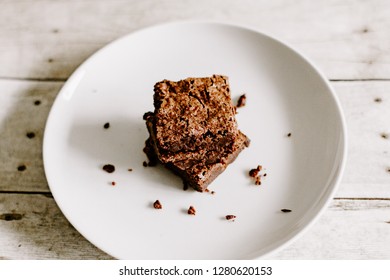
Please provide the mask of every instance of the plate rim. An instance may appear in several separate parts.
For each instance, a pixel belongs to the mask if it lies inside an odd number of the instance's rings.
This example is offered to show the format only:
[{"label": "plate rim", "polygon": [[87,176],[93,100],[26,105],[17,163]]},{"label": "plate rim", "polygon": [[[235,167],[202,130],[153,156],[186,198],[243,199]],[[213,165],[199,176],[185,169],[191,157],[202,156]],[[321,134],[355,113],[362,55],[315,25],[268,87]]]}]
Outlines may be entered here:
[{"label": "plate rim", "polygon": [[327,196],[322,202],[319,208],[315,214],[308,217],[306,223],[295,232],[288,234],[283,238],[267,247],[266,252],[260,255],[253,253],[249,259],[263,259],[282,250],[298,239],[312,227],[324,213],[333,199],[340,185],[347,161],[348,141],[347,127],[344,113],[339,99],[336,92],[323,72],[307,57],[299,50],[288,43],[267,33],[257,28],[245,24],[216,20],[176,20],[162,23],[157,23],[136,29],[109,42],[93,53],[82,62],[70,75],[58,92],[51,107],[45,123],[42,147],[42,153],[44,172],[50,190],[57,205],[67,220],[86,240],[111,257],[116,258],[111,252],[99,244],[99,246],[91,241],[84,232],[84,231],[74,224],[62,205],[61,199],[59,199],[52,187],[56,183],[48,171],[48,152],[47,144],[50,140],[49,129],[52,125],[56,109],[59,105],[61,99],[67,90],[75,81],[80,78],[85,67],[97,56],[111,47],[130,37],[134,36],[140,33],[151,31],[162,28],[163,29],[179,26],[192,25],[213,25],[228,28],[237,28],[246,31],[250,31],[255,33],[279,44],[286,48],[305,62],[320,77],[326,88],[334,104],[340,123],[340,136],[335,159],[333,163],[333,170],[328,179],[330,182],[323,194]]}]

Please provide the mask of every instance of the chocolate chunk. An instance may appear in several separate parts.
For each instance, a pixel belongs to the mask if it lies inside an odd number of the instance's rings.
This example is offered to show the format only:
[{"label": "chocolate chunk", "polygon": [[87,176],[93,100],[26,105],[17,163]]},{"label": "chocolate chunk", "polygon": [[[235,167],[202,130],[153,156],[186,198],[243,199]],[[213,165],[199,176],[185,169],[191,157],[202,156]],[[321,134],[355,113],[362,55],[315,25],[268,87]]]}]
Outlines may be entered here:
[{"label": "chocolate chunk", "polygon": [[240,96],[237,102],[236,108],[237,106],[237,108],[244,107],[246,104],[246,95],[244,94]]},{"label": "chocolate chunk", "polygon": [[226,220],[231,220],[236,218],[236,216],[234,215],[227,215],[225,216]]},{"label": "chocolate chunk", "polygon": [[115,170],[115,166],[111,164],[107,164],[105,165],[104,165],[102,169],[107,172],[109,173],[113,173]]},{"label": "chocolate chunk", "polygon": [[258,176],[259,170],[255,169],[251,169],[249,172],[249,176],[254,178]]},{"label": "chocolate chunk", "polygon": [[157,200],[153,203],[153,207],[156,209],[162,209],[162,205],[159,200]]},{"label": "chocolate chunk", "polygon": [[192,206],[190,206],[187,212],[189,215],[195,215],[196,213],[196,211],[194,207]]}]

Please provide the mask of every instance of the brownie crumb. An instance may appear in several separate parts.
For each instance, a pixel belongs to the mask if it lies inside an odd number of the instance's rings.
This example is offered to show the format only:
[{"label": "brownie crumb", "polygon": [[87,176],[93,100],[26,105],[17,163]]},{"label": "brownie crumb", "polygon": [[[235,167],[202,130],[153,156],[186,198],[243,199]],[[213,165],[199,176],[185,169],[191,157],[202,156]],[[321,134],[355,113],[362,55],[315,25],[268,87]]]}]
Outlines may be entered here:
[{"label": "brownie crumb", "polygon": [[25,171],[26,170],[26,166],[24,165],[19,165],[17,168],[18,171]]},{"label": "brownie crumb", "polygon": [[114,182],[113,180],[111,183],[112,186],[115,186],[116,184],[115,180]]},{"label": "brownie crumb", "polygon": [[292,135],[292,133],[288,133],[287,136],[287,137],[291,137]]},{"label": "brownie crumb", "polygon": [[162,209],[162,205],[159,200],[157,200],[153,203],[153,207],[156,209]]},{"label": "brownie crumb", "polygon": [[145,161],[143,161],[143,166],[146,167],[148,166],[148,163]]},{"label": "brownie crumb", "polygon": [[29,132],[26,134],[27,138],[31,139],[35,137],[35,133],[33,132]]},{"label": "brownie crumb", "polygon": [[255,169],[251,169],[249,172],[249,176],[255,178],[260,174],[258,173],[262,170],[262,166],[260,165],[258,165]]},{"label": "brownie crumb", "polygon": [[281,209],[281,212],[288,213],[293,211],[289,209]]},{"label": "brownie crumb", "polygon": [[259,165],[255,168],[250,170],[249,172],[249,176],[253,178],[255,181],[255,185],[261,185],[261,177],[263,176],[265,176],[260,174],[260,170],[261,172],[263,169],[262,165]]},{"label": "brownie crumb", "polygon": [[196,211],[194,207],[192,206],[190,206],[187,212],[189,215],[195,215],[196,213]]},{"label": "brownie crumb", "polygon": [[267,173],[264,173],[263,176],[266,177],[267,175]]},{"label": "brownie crumb", "polygon": [[374,101],[378,103],[382,102],[382,98],[375,98]]},{"label": "brownie crumb", "polygon": [[249,176],[253,178],[257,177],[259,172],[257,169],[251,169],[249,172]]},{"label": "brownie crumb", "polygon": [[245,106],[246,104],[246,95],[244,94],[240,96],[237,102],[236,108],[240,108]]},{"label": "brownie crumb", "polygon": [[128,171],[131,172],[134,170],[131,168],[129,168]]},{"label": "brownie crumb", "polygon": [[381,137],[385,139],[388,139],[389,137],[390,136],[386,133],[381,133]]},{"label": "brownie crumb", "polygon": [[233,220],[237,217],[234,215],[226,215],[225,218],[226,216],[226,220]]},{"label": "brownie crumb", "polygon": [[39,100],[35,100],[34,103],[35,106],[37,106],[41,104],[41,101]]},{"label": "brownie crumb", "polygon": [[105,123],[103,127],[105,128],[103,129],[108,129],[110,127],[110,123],[108,122],[106,123]]},{"label": "brownie crumb", "polygon": [[109,173],[113,173],[115,170],[115,166],[111,164],[107,164],[105,165],[104,165],[102,169],[107,172]]},{"label": "brownie crumb", "polygon": [[147,112],[143,115],[143,120],[146,120],[154,115],[153,112],[149,112],[151,111]]},{"label": "brownie crumb", "polygon": [[215,193],[215,191],[212,191],[208,189],[205,189],[204,192],[214,195]]}]

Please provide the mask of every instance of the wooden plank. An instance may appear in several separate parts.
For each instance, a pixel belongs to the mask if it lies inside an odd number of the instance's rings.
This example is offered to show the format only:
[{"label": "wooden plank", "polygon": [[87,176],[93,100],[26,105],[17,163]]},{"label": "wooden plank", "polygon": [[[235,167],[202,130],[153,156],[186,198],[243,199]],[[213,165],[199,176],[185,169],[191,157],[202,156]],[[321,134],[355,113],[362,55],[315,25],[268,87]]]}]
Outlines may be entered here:
[{"label": "wooden plank", "polygon": [[90,243],[77,232],[65,218],[55,203],[53,198],[42,195],[8,194],[0,194],[0,259],[110,259],[111,257],[102,252]]},{"label": "wooden plank", "polygon": [[[335,200],[320,219],[306,232],[289,246],[268,257],[274,259],[390,259],[390,218],[389,213],[390,201],[372,200]],[[86,240],[69,224],[54,202],[53,198],[42,195],[10,194],[0,194],[0,259],[110,259],[111,257],[98,249]]]},{"label": "wooden plank", "polygon": [[390,201],[376,200],[335,200],[329,208],[311,228],[295,241],[286,248],[274,254],[269,258],[280,259],[361,259],[365,260],[390,259],[390,217],[389,213],[390,207]]},{"label": "wooden plank", "polygon": [[[349,137],[348,161],[342,183],[336,197],[355,198],[390,198],[390,192],[390,125],[388,121],[390,117],[390,82],[380,82],[338,82],[333,84],[345,113]],[[37,192],[48,191],[42,163],[42,137],[47,116],[54,99],[62,84],[61,82],[43,82],[0,80],[0,103],[2,107],[0,114],[0,157],[2,161],[2,167],[0,171],[0,191],[18,191]],[[35,132],[35,137],[30,139],[25,135],[29,132]],[[21,172],[17,169],[21,165],[26,165],[27,169]],[[37,106],[33,104],[36,100],[40,100],[41,104]],[[389,134],[388,139],[383,137],[383,133]],[[379,98],[380,102],[374,101]]]},{"label": "wooden plank", "polygon": [[117,38],[135,30],[156,24],[178,20],[212,20],[242,24],[251,26],[286,41],[303,52],[316,63],[330,79],[390,79],[390,53],[386,50],[390,49],[390,6],[387,0],[361,1],[348,0],[346,1],[329,0],[314,1],[300,0],[292,2],[287,0],[266,1],[250,0],[236,1],[232,0],[198,1],[187,0],[179,1],[164,0],[156,1],[119,0],[113,1],[97,0],[92,2],[88,0],[76,1],[58,0],[22,1],[18,0],[6,1],[2,0],[0,4],[0,77],[51,79],[66,79],[77,66],[98,49]]},{"label": "wooden plank", "polygon": [[351,83],[333,83],[336,90],[345,114],[348,136],[348,158],[346,167],[341,186],[335,196],[342,197],[372,197],[377,198],[386,197],[390,197],[390,98],[390,82],[355,82]]},{"label": "wooden plank", "polygon": [[[50,109],[54,99],[63,83],[54,82],[6,81],[0,79],[0,102],[1,106],[0,117],[0,157],[1,161],[0,178],[0,191],[48,191],[48,188],[44,173],[42,157],[42,142],[45,123]],[[19,166],[25,166],[25,170],[21,171],[17,170]]]}]

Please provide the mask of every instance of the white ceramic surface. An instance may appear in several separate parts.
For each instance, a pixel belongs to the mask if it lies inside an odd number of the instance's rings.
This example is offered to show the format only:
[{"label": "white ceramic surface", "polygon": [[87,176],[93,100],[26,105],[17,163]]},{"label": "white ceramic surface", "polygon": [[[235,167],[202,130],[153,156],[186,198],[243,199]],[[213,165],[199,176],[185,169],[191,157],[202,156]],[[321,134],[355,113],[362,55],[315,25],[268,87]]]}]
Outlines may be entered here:
[{"label": "white ceramic surface", "polygon": [[[330,200],[340,179],[345,160],[346,142],[345,127],[341,110],[334,93],[325,79],[314,66],[294,50],[277,40],[251,29],[219,23],[200,22],[166,24],[138,31],[113,42],[95,54],[78,68],[61,90],[53,106],[47,122],[44,139],[44,165],[50,188],[58,205],[75,228],[95,245],[116,258],[127,259],[248,259],[262,257],[289,242],[315,220]],[[215,194],[183,191],[181,180],[162,167],[142,167],[146,157],[142,150],[148,134],[142,117],[145,112],[153,109],[153,84],[163,79],[177,80],[189,77],[209,76],[215,73],[229,76],[234,101],[244,92],[247,96],[247,105],[239,110],[237,117],[239,128],[251,138],[251,145],[209,187]],[[248,174],[248,170],[262,164],[267,174],[261,186],[256,186]],[[107,163],[115,164],[116,172],[109,174],[103,171],[102,166]],[[197,209],[196,216],[187,215],[186,211],[191,204]],[[163,206],[162,210],[153,209],[152,204],[158,198]],[[238,217],[234,222],[225,220],[227,213]],[[292,213],[281,213],[282,208],[292,209]],[[109,130],[102,127],[107,121],[111,124]]]}]

